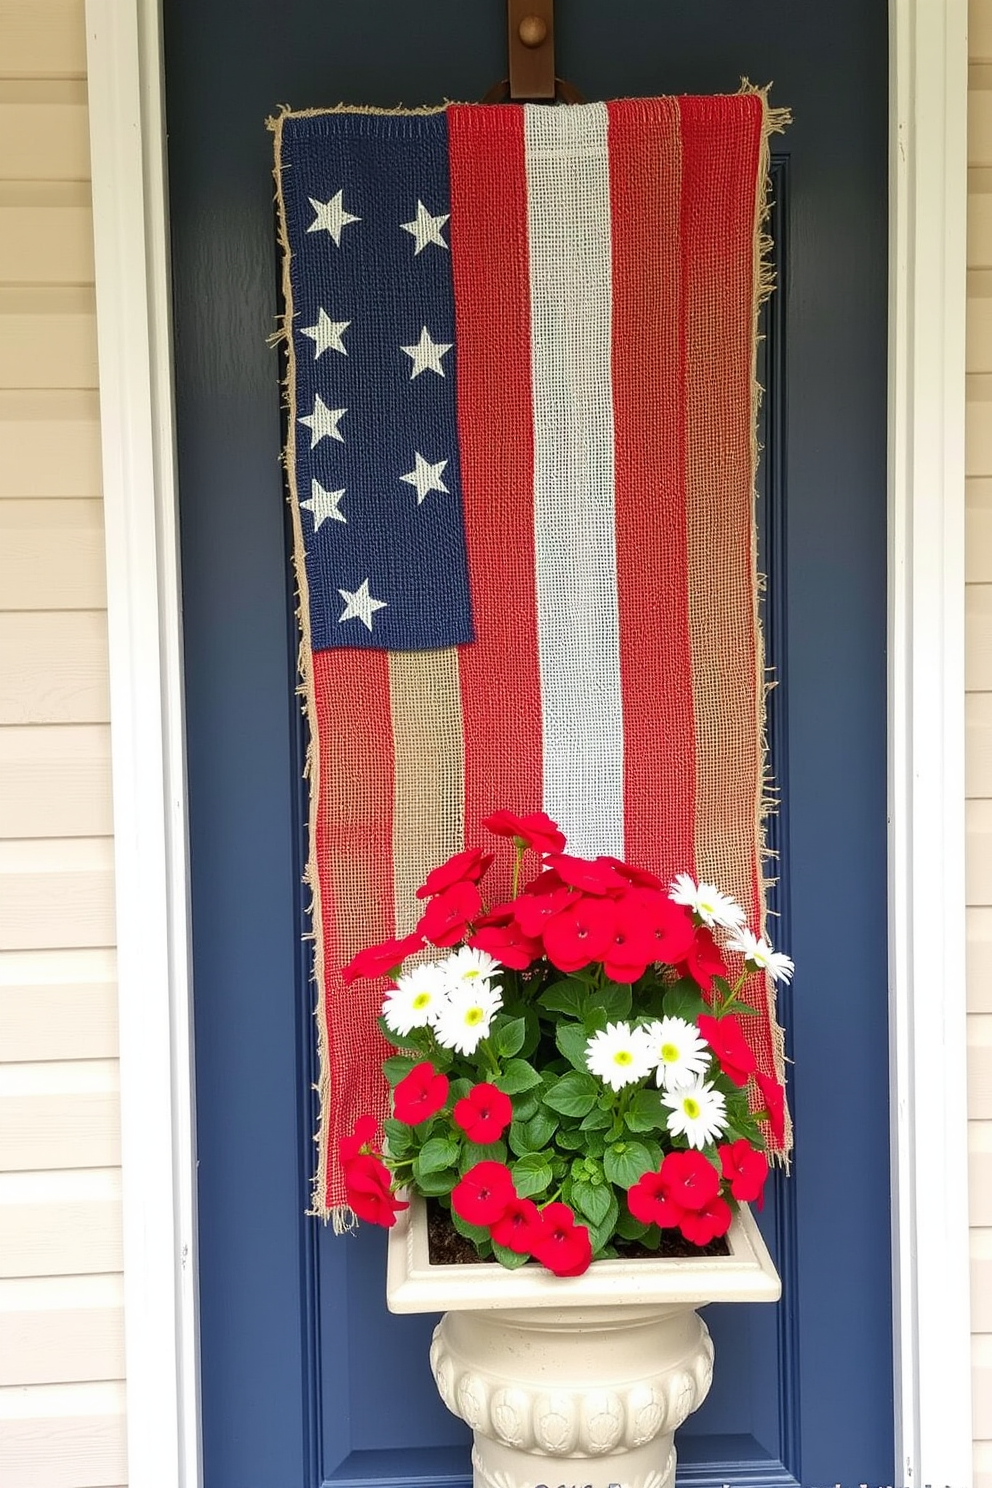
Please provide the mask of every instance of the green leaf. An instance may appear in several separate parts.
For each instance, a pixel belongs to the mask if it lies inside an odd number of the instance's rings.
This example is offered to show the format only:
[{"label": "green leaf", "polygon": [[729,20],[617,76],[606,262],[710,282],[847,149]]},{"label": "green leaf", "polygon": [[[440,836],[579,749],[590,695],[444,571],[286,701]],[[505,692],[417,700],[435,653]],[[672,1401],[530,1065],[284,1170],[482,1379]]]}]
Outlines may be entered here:
[{"label": "green leaf", "polygon": [[494,1082],[497,1088],[509,1095],[521,1093],[541,1084],[541,1076],[526,1060],[518,1058],[509,1061],[502,1073]]},{"label": "green leaf", "polygon": [[389,1152],[392,1157],[400,1158],[408,1153],[414,1145],[412,1129],[407,1125],[389,1117],[384,1122],[384,1133]]},{"label": "green leaf", "polygon": [[586,1061],[586,1050],[590,1036],[582,1024],[560,1023],[555,1030],[556,1045],[561,1053],[576,1071],[584,1074],[588,1072]]},{"label": "green leaf", "polygon": [[543,1093],[543,1087],[539,1086],[533,1090],[521,1096],[512,1097],[513,1119],[519,1122],[529,1121],[536,1113],[540,1107]]},{"label": "green leaf", "polygon": [[382,1067],[384,1076],[391,1087],[397,1085],[412,1069],[417,1061],[412,1057],[404,1055],[394,1055],[384,1061]]},{"label": "green leaf", "polygon": [[532,1118],[525,1122],[512,1122],[509,1133],[509,1146],[516,1156],[522,1156],[534,1152],[541,1152],[547,1147],[559,1124],[557,1117],[541,1107]]},{"label": "green leaf", "polygon": [[523,1044],[526,1031],[525,1019],[521,1017],[501,1023],[498,1017],[494,1022],[491,1040],[498,1056],[503,1059],[509,1059],[518,1053]]},{"label": "green leaf", "polygon": [[615,1196],[611,1190],[606,1190],[609,1196],[609,1206],[605,1215],[601,1221],[588,1226],[591,1245],[594,1253],[600,1250],[613,1237],[619,1214],[619,1207]]},{"label": "green leaf", "polygon": [[604,1221],[609,1211],[612,1198],[612,1190],[605,1184],[595,1185],[583,1180],[575,1180],[572,1185],[572,1199],[575,1206],[592,1225],[599,1225]]},{"label": "green leaf", "polygon": [[456,1164],[459,1157],[459,1144],[447,1137],[431,1137],[424,1145],[414,1160],[414,1175],[418,1180],[424,1175],[441,1171]]},{"label": "green leaf", "polygon": [[699,1015],[713,1011],[703,998],[695,982],[688,978],[683,978],[666,992],[664,1000],[664,1012],[666,1016],[677,1016],[694,1025]]},{"label": "green leaf", "polygon": [[649,1226],[635,1218],[628,1212],[619,1214],[616,1229],[618,1234],[625,1239],[632,1240],[641,1239],[647,1233]]},{"label": "green leaf", "polygon": [[554,983],[536,999],[539,1006],[551,1012],[561,1012],[577,1018],[581,1016],[581,1012],[587,993],[583,982],[570,978]]},{"label": "green leaf", "polygon": [[505,1142],[501,1141],[488,1144],[476,1144],[466,1141],[461,1150],[459,1165],[459,1170],[462,1176],[479,1162],[490,1161],[505,1164],[507,1157],[507,1147]]},{"label": "green leaf", "polygon": [[600,1086],[593,1076],[576,1070],[564,1075],[544,1094],[544,1104],[552,1109],[566,1116],[583,1117],[591,1111],[599,1094]]},{"label": "green leaf", "polygon": [[492,1251],[499,1263],[508,1269],[515,1270],[527,1263],[529,1256],[525,1253],[519,1253],[492,1240]]},{"label": "green leaf", "polygon": [[628,1129],[634,1132],[645,1132],[665,1128],[669,1111],[662,1105],[661,1091],[643,1088],[635,1095],[625,1116],[625,1121]]},{"label": "green leaf", "polygon": [[459,1216],[453,1207],[450,1211],[450,1217],[454,1228],[459,1234],[478,1245],[489,1238],[488,1230],[484,1227],[470,1224]]},{"label": "green leaf", "polygon": [[597,1104],[583,1119],[580,1124],[580,1130],[587,1132],[594,1132],[606,1130],[612,1125],[612,1115],[609,1110],[605,1110]]},{"label": "green leaf", "polygon": [[582,1132],[579,1127],[559,1127],[555,1140],[558,1148],[564,1151],[586,1152],[590,1134]]},{"label": "green leaf", "polygon": [[422,1054],[428,1046],[428,1042],[431,1037],[430,1030],[424,1027],[412,1029],[408,1035],[401,1035],[394,1032],[387,1025],[384,1018],[380,1015],[377,1021],[380,1030],[387,1041],[397,1048],[416,1050]]},{"label": "green leaf", "polygon": [[626,1019],[630,1014],[632,1003],[632,993],[630,985],[607,981],[600,987],[591,989],[587,992],[581,1015],[585,1017],[595,1010],[604,1013],[606,1022],[614,1022]]},{"label": "green leaf", "polygon": [[451,1082],[449,1088],[449,1096],[448,1103],[452,1108],[457,1101],[466,1097],[474,1086],[474,1082],[466,1078],[461,1078]]},{"label": "green leaf", "polygon": [[646,1146],[638,1142],[624,1142],[620,1141],[607,1147],[603,1157],[604,1170],[609,1181],[626,1190],[633,1186],[643,1173],[653,1169],[651,1154]]},{"label": "green leaf", "polygon": [[544,1192],[552,1182],[552,1169],[543,1153],[533,1152],[521,1157],[511,1165],[511,1171],[518,1194],[522,1197],[529,1197]]},{"label": "green leaf", "polygon": [[458,1180],[458,1174],[452,1169],[446,1169],[442,1171],[429,1173],[415,1178],[417,1191],[426,1197],[439,1196],[447,1194],[451,1192]]}]

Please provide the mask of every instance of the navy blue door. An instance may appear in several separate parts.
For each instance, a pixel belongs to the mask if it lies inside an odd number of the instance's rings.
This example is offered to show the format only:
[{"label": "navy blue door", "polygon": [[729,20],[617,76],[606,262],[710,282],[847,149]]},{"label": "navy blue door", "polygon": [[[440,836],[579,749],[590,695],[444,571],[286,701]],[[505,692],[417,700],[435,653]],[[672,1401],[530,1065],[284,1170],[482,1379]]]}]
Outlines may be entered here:
[{"label": "navy blue door", "polygon": [[[384,1238],[378,1232],[338,1239],[306,1218],[311,1164],[313,1054],[302,892],[302,724],[294,695],[296,641],[286,556],[277,357],[265,344],[278,312],[269,139],[262,121],[279,106],[479,98],[505,71],[505,6],[485,0],[165,0],[192,862],[199,1171],[203,1431],[207,1488],[317,1488],[321,1483],[462,1488],[470,1481],[465,1428],[438,1403],[426,1362],[431,1319],[389,1318],[382,1303]],[[789,883],[777,890],[778,939],[801,967],[795,997],[784,998],[798,1139],[791,1181],[777,1180],[762,1222],[784,1280],[780,1307],[708,1309],[718,1353],[713,1395],[681,1433],[680,1480],[699,1484],[892,1483],[885,938],[885,506],[886,0],[840,0],[820,7],[779,0],[560,0],[558,69],[589,97],[735,89],[741,76],[775,83],[773,102],[792,106],[796,123],[775,147],[775,230],[782,288],[766,312],[762,525],[768,645],[779,684],[772,694],[772,747],[784,804],[774,829]]]}]

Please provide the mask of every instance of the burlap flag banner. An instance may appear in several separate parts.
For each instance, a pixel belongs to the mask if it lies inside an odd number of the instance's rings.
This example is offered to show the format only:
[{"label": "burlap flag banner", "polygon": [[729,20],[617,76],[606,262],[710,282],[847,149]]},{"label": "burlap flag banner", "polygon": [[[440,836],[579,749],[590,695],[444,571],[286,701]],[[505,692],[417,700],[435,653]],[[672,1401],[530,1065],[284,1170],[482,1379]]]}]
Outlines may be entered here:
[{"label": "burlap flag banner", "polygon": [[[577,854],[613,853],[668,878],[683,869],[734,894],[763,929],[764,665],[758,622],[754,513],[757,307],[768,288],[763,233],[770,134],[786,122],[758,91],[729,96],[664,98],[576,106],[456,105],[432,112],[286,111],[274,122],[288,364],[287,468],[295,538],[303,686],[310,729],[310,855],[321,1077],[315,1213],[339,1215],[345,1202],[336,1144],[361,1112],[386,1106],[378,1064],[387,1051],[375,1027],[383,985],[360,981],[345,990],[339,970],[363,946],[413,930],[421,908],[413,893],[431,868],[464,845],[482,844],[481,820],[496,809],[549,811]],[[755,982],[762,1016],[745,1020],[762,1071],[784,1075],[771,987]],[[488,886],[492,903],[505,896],[508,856]]]}]

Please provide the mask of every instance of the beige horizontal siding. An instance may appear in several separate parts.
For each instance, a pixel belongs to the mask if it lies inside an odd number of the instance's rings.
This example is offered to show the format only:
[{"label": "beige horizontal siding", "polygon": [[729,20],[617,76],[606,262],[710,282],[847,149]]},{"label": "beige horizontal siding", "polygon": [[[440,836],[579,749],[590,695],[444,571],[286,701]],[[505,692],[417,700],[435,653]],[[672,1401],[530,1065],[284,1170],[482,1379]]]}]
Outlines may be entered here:
[{"label": "beige horizontal siding", "polygon": [[120,1157],[112,820],[106,614],[83,0],[0,0],[0,1484],[14,1488],[120,1488],[126,1481]]},{"label": "beige horizontal siding", "polygon": [[973,0],[970,6],[969,171],[966,471],[966,787],[968,970],[968,1041],[969,1179],[974,1411],[974,1463],[976,1488],[992,1488],[992,0]]}]

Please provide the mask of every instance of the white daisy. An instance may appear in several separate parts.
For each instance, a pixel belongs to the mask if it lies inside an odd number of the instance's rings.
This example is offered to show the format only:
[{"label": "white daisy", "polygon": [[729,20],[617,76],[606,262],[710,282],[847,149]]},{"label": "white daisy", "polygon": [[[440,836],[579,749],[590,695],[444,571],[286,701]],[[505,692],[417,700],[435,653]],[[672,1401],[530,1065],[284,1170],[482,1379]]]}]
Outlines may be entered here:
[{"label": "white daisy", "polygon": [[483,980],[451,990],[441,1007],[435,1025],[436,1036],[441,1045],[467,1055],[473,1053],[482,1039],[488,1035],[493,1017],[502,1005],[501,993]]},{"label": "white daisy", "polygon": [[727,1122],[724,1095],[708,1083],[698,1080],[692,1084],[667,1093],[662,1098],[662,1103],[670,1109],[667,1125],[672,1135],[684,1135],[691,1147],[700,1149],[726,1131]]},{"label": "white daisy", "polygon": [[745,927],[736,931],[734,937],[728,941],[726,946],[728,950],[740,952],[744,957],[746,964],[753,969],[765,970],[776,980],[791,981],[794,971],[794,961],[786,954],[774,951],[766,940],[755,936],[752,931]]},{"label": "white daisy", "polygon": [[707,1070],[710,1060],[708,1047],[695,1026],[680,1017],[667,1016],[645,1026],[643,1031],[651,1041],[653,1061],[657,1063],[657,1084],[669,1091],[693,1082]]},{"label": "white daisy", "polygon": [[390,1031],[401,1036],[409,1034],[413,1028],[425,1026],[434,1022],[442,1005],[446,999],[447,983],[442,962],[418,964],[408,973],[399,978],[395,987],[388,989],[382,1011],[385,1022]]},{"label": "white daisy", "polygon": [[654,1045],[642,1028],[632,1029],[627,1022],[609,1023],[605,1030],[598,1031],[590,1039],[586,1047],[586,1063],[589,1070],[615,1091],[619,1090],[642,1079],[649,1073],[655,1062]]},{"label": "white daisy", "polygon": [[735,930],[746,922],[746,914],[742,907],[731,897],[722,893],[713,885],[704,882],[696,883],[687,873],[679,873],[669,888],[669,896],[674,902],[687,905],[702,923],[711,929],[718,926]]},{"label": "white daisy", "polygon": [[454,991],[462,987],[478,986],[482,982],[488,984],[492,977],[499,974],[502,969],[501,964],[485,951],[463,946],[446,958],[442,965],[449,989]]}]

